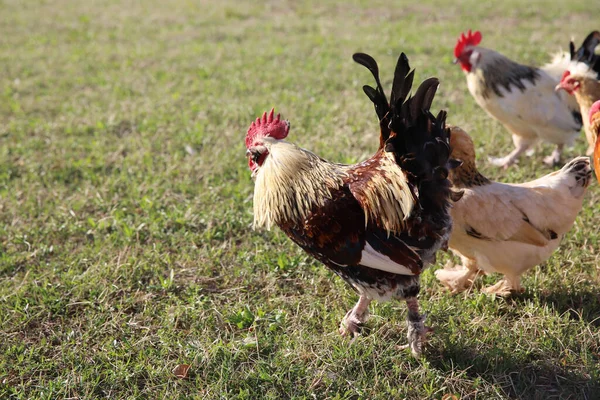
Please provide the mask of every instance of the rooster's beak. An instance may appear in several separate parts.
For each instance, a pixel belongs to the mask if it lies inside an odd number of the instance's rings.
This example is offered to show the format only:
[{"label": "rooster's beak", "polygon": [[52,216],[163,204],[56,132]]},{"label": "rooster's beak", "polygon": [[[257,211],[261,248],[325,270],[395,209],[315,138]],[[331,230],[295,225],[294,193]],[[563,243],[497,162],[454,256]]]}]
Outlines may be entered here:
[{"label": "rooster's beak", "polygon": [[555,88],[553,89],[557,92],[561,90],[562,88],[563,90],[563,88],[560,83],[558,84],[557,84]]},{"label": "rooster's beak", "polygon": [[249,157],[251,154],[250,150],[248,148],[245,154],[246,157]]},{"label": "rooster's beak", "polygon": [[459,58],[454,58],[452,62],[453,64],[457,64],[459,60],[457,59]]}]

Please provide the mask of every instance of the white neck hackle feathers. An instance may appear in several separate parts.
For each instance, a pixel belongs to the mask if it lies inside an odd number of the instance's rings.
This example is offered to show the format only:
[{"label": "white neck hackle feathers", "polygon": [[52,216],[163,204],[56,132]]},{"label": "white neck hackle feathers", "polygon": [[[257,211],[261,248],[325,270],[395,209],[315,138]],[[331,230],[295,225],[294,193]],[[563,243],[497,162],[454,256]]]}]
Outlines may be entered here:
[{"label": "white neck hackle feathers", "polygon": [[[254,228],[263,227],[270,229],[273,225],[287,222],[300,223],[306,218],[313,208],[322,206],[331,196],[330,190],[335,190],[344,185],[344,180],[350,176],[349,171],[358,166],[350,166],[328,162],[311,153],[288,142],[265,138],[265,146],[269,149],[269,154],[255,175],[254,208]],[[405,228],[404,220],[409,216],[416,202],[409,188],[405,175],[388,153],[384,153],[377,173],[372,176],[366,184],[350,188],[365,212],[365,224],[372,221],[388,231],[399,232]]]},{"label": "white neck hackle feathers", "polygon": [[572,76],[577,76],[583,78],[588,78],[593,80],[597,80],[597,73],[586,64],[582,62],[570,62],[568,70]]},{"label": "white neck hackle feathers", "polygon": [[326,199],[331,198],[330,189],[336,189],[343,185],[343,178],[347,176],[346,172],[339,166],[322,161],[319,157],[288,142],[265,138],[264,141],[269,153],[263,164],[256,173],[254,196],[254,228],[265,226],[269,230],[273,225],[289,221],[298,222],[304,220],[314,206],[322,206]]}]

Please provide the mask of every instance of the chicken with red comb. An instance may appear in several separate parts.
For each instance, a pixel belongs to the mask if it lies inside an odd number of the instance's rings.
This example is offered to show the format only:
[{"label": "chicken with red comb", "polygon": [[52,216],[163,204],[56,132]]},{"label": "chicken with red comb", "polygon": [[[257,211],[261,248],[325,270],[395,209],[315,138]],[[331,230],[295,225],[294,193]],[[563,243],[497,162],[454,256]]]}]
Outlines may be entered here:
[{"label": "chicken with red comb", "polygon": [[472,65],[469,60],[473,52],[467,50],[467,47],[471,47],[479,45],[482,39],[481,33],[477,30],[474,34],[470,29],[465,36],[465,33],[461,33],[454,50],[455,62],[460,62],[461,68],[465,71],[470,73]]},{"label": "chicken with red comb", "polygon": [[556,91],[564,90],[575,98],[580,108],[581,115],[584,116],[583,122],[585,134],[588,144],[587,155],[591,155],[594,151],[596,135],[592,130],[588,119],[589,111],[592,105],[596,100],[600,100],[600,82],[595,71],[591,70],[587,65],[579,63],[579,67],[575,67],[570,70],[565,71],[560,82],[556,87]]},{"label": "chicken with red comb", "polygon": [[254,226],[270,228],[276,225],[299,246],[346,281],[360,295],[357,304],[346,314],[339,327],[343,335],[358,335],[367,318],[371,300],[405,300],[408,308],[408,346],[414,355],[420,355],[428,329],[424,324],[424,317],[420,314],[417,296],[420,290],[420,274],[425,267],[434,261],[437,250],[446,246],[451,230],[450,201],[458,196],[452,192],[447,178],[450,161],[449,132],[445,127],[446,112],[442,111],[435,117],[429,110],[439,83],[435,78],[428,79],[421,84],[413,97],[409,97],[414,73],[410,68],[406,56],[402,53],[397,64],[389,104],[381,86],[376,61],[364,53],[356,53],[353,60],[370,69],[377,83],[377,89],[367,85],[362,88],[374,104],[380,123],[379,149],[371,158],[354,165],[344,165],[327,161],[310,152],[284,140],[288,133],[289,123],[273,117],[273,111],[252,123],[246,138],[247,153],[254,180]]},{"label": "chicken with red comb", "polygon": [[279,140],[285,139],[288,134],[290,126],[289,121],[280,119],[280,113],[274,118],[274,108],[268,113],[263,113],[262,117],[257,118],[251,125],[248,130],[245,142],[247,149],[248,164],[253,174],[264,161],[268,154],[268,150],[259,144],[267,137]]},{"label": "chicken with red comb", "polygon": [[[555,144],[556,148],[552,154],[544,159],[545,164],[558,166],[564,145],[570,145],[582,128],[582,120],[577,103],[572,97],[563,92],[558,93],[553,90],[559,82],[562,74],[573,61],[566,56],[556,58],[552,63],[540,68],[520,64],[491,49],[480,46],[482,36],[480,32],[469,32],[461,34],[454,49],[455,57],[465,74],[469,91],[479,106],[485,110],[491,117],[499,121],[511,133],[515,149],[505,157],[490,159],[493,164],[506,168],[517,161],[520,155],[540,140],[546,142]],[[578,53],[573,52],[572,57],[578,57]],[[590,40],[589,47],[594,43]]]}]

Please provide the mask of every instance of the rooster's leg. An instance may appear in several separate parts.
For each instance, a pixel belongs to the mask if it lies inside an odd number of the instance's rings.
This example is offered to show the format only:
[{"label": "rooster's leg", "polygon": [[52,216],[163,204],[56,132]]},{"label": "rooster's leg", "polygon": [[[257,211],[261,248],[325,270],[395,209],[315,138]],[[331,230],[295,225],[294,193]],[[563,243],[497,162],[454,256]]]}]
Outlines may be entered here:
[{"label": "rooster's leg", "polygon": [[339,330],[341,335],[344,336],[350,334],[354,337],[360,334],[361,327],[366,320],[368,316],[368,309],[371,299],[365,296],[366,295],[361,295],[356,305],[349,311],[341,322]]},{"label": "rooster's leg", "polygon": [[545,157],[543,161],[547,165],[551,167],[554,167],[560,164],[560,161],[564,145],[563,144],[559,144],[550,156]]},{"label": "rooster's leg", "polygon": [[435,275],[440,282],[454,294],[459,293],[471,287],[473,283],[474,279],[478,272],[478,270],[474,262],[468,262],[472,260],[468,260],[464,262],[465,266],[461,266],[455,267],[451,261],[447,263],[445,267],[442,269],[435,271]]},{"label": "rooster's leg", "polygon": [[507,168],[513,164],[514,164],[517,159],[522,154],[527,151],[532,143],[528,141],[521,138],[515,139],[515,135],[513,135],[513,141],[515,144],[516,148],[512,151],[505,157],[496,158],[492,157],[489,157],[490,163],[499,167]]},{"label": "rooster's leg", "polygon": [[493,294],[504,297],[509,296],[513,293],[522,293],[524,290],[520,283],[520,277],[518,276],[515,277],[511,276],[506,276],[504,278],[494,285],[483,289],[483,293],[484,292],[488,294]]},{"label": "rooster's leg", "polygon": [[417,297],[406,298],[408,310],[408,332],[407,336],[408,340],[408,344],[400,347],[404,348],[410,347],[413,356],[418,357],[421,355],[423,345],[426,340],[426,334],[433,331],[433,329],[424,325],[425,315],[421,316],[419,312],[419,307]]}]

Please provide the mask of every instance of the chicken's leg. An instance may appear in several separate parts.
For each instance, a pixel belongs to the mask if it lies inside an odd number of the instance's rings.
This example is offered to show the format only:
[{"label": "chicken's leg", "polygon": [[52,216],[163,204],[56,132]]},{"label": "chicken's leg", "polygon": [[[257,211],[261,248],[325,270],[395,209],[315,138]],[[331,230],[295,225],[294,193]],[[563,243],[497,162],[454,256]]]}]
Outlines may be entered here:
[{"label": "chicken's leg", "polygon": [[408,332],[407,336],[408,340],[408,344],[400,347],[403,349],[406,348],[410,348],[413,356],[418,357],[421,355],[424,342],[425,342],[427,333],[432,332],[433,329],[424,325],[425,315],[421,316],[419,312],[419,308],[418,301],[416,297],[406,299],[408,310]]},{"label": "chicken's leg", "polygon": [[435,271],[435,275],[440,282],[451,291],[452,294],[459,293],[471,287],[475,277],[478,272],[477,266],[470,260],[465,260],[468,262],[464,262],[465,266],[460,265],[456,267],[452,261],[449,261],[442,269]]},{"label": "chicken's leg", "polygon": [[520,276],[506,276],[494,285],[483,289],[482,291],[488,294],[495,294],[499,296],[505,297],[510,295],[513,293],[520,293],[524,292],[524,288],[520,285]]},{"label": "chicken's leg", "polygon": [[532,142],[525,140],[521,138],[515,139],[515,135],[513,135],[513,141],[516,147],[513,151],[506,156],[505,157],[497,158],[490,157],[489,160],[491,164],[502,167],[506,169],[515,162],[520,155],[528,150]]},{"label": "chicken's leg", "polygon": [[551,167],[554,167],[560,164],[560,161],[564,144],[559,144],[550,156],[544,157],[543,162],[547,165]]},{"label": "chicken's leg", "polygon": [[340,324],[339,332],[343,336],[350,334],[354,337],[360,334],[361,328],[368,316],[368,307],[371,301],[372,300],[364,295],[361,295],[357,303],[346,315],[343,319]]}]

